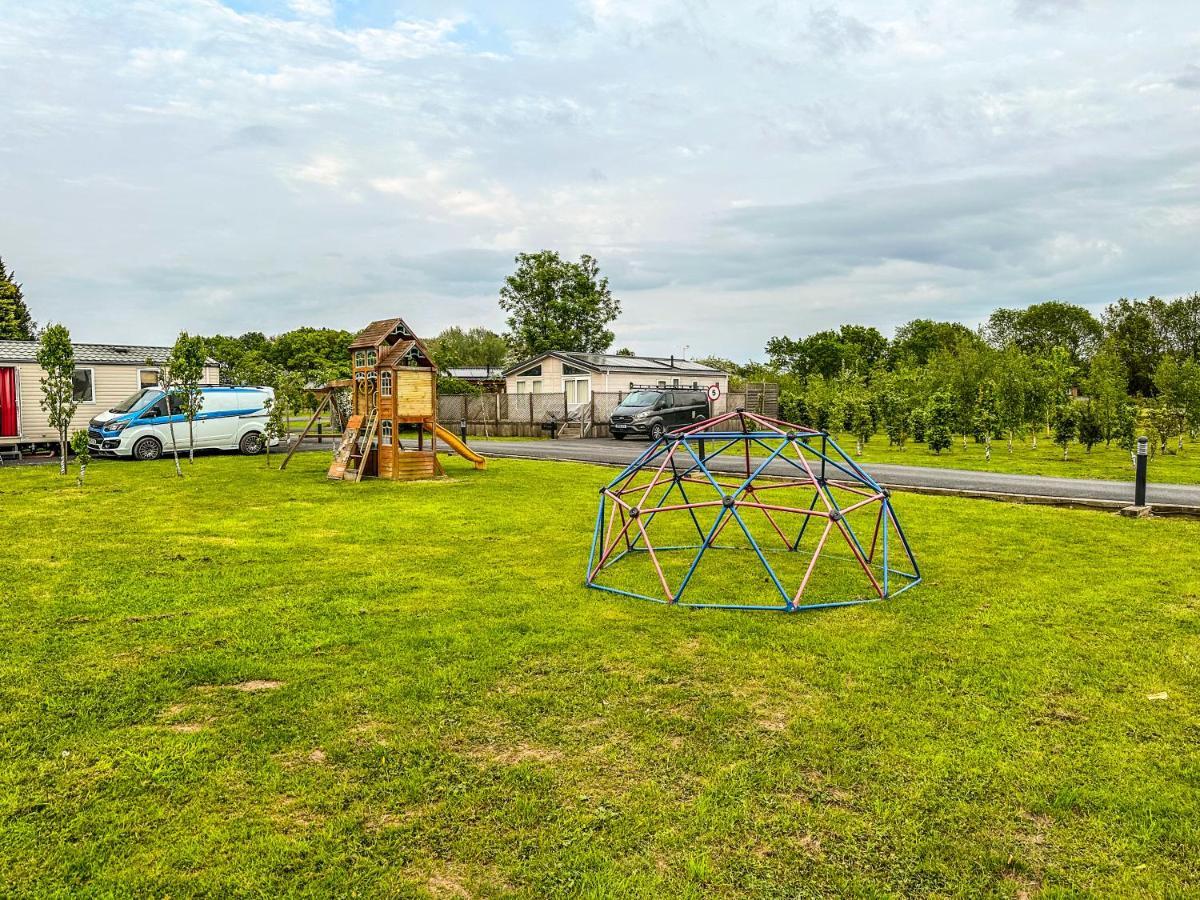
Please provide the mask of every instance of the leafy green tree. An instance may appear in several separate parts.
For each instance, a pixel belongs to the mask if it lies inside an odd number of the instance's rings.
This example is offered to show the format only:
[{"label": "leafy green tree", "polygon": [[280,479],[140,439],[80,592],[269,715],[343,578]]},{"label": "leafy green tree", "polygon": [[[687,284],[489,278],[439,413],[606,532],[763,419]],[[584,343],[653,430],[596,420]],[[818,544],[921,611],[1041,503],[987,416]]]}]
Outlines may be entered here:
[{"label": "leafy green tree", "polygon": [[837,409],[837,392],[833,380],[822,377],[815,377],[808,379],[804,389],[803,400],[810,419],[809,424],[822,431],[828,431],[834,428]]},{"label": "leafy green tree", "polygon": [[993,312],[985,329],[989,341],[999,348],[1014,346],[1026,353],[1037,356],[1046,355],[1058,346],[1067,351],[1074,365],[1080,366],[1091,357],[1103,334],[1103,326],[1089,311],[1079,306],[1059,301],[1047,301],[1032,305],[1022,310],[1000,309]]},{"label": "leafy green tree", "polygon": [[880,368],[873,373],[871,384],[875,394],[875,403],[890,444],[902,448],[912,429],[911,416],[919,391],[917,370],[904,366],[893,371]]},{"label": "leafy green tree", "polygon": [[[1183,366],[1171,355],[1165,355],[1160,359],[1153,376],[1153,384],[1158,395],[1152,415],[1155,423],[1155,430],[1161,434],[1165,429],[1171,436],[1178,435],[1178,450],[1183,448],[1183,434],[1186,429],[1186,415],[1187,373]],[[1162,450],[1166,449],[1164,440]]]},{"label": "leafy green tree", "polygon": [[925,437],[928,447],[937,455],[951,447],[953,429],[956,418],[956,405],[954,396],[948,390],[940,389],[931,396],[925,410]]},{"label": "leafy green tree", "polygon": [[201,387],[207,357],[205,340],[198,335],[190,335],[185,331],[181,331],[171,351],[167,365],[172,369],[178,388],[177,393],[179,406],[187,421],[189,448],[189,464],[194,464],[194,423],[196,416],[200,413],[204,397]]},{"label": "leafy green tree", "polygon": [[1063,448],[1063,459],[1067,461],[1069,445],[1076,435],[1077,427],[1077,416],[1072,404],[1068,403],[1063,403],[1054,410],[1052,417],[1052,423],[1053,435],[1055,443]]},{"label": "leafy green tree", "polygon": [[91,461],[89,449],[89,439],[87,430],[77,430],[72,433],[70,440],[70,446],[75,455],[79,470],[77,478],[77,486],[83,488],[87,467]]},{"label": "leafy green tree", "polygon": [[544,250],[536,253],[521,253],[515,259],[517,266],[500,291],[500,307],[508,313],[506,338],[514,355],[523,358],[554,350],[585,352],[604,352],[611,346],[614,336],[607,326],[619,316],[620,304],[610,291],[607,278],[600,275],[598,263],[585,253],[578,262],[563,260],[557,252]]},{"label": "leafy green tree", "polygon": [[22,285],[15,281],[15,275],[6,269],[3,259],[0,257],[0,340],[31,340],[35,338],[36,327],[29,310],[23,298]]},{"label": "leafy green tree", "polygon": [[487,367],[499,370],[503,368],[508,352],[507,344],[502,336],[484,327],[477,327],[467,330],[454,326],[443,330],[436,338],[428,342],[430,351],[439,368],[443,370],[456,367]]},{"label": "leafy green tree", "polygon": [[75,360],[73,347],[68,329],[60,324],[51,324],[41,334],[36,355],[37,361],[45,373],[40,379],[42,394],[40,405],[47,414],[48,424],[58,432],[60,452],[60,474],[67,475],[68,431],[78,405],[74,395],[74,382]]},{"label": "leafy green tree", "polygon": [[991,456],[991,441],[1000,421],[996,383],[989,378],[981,382],[978,388],[976,402],[974,406],[974,424],[977,436],[981,437],[985,446],[985,460],[990,462]]},{"label": "leafy green tree", "polygon": [[633,350],[627,347],[622,347],[616,351],[615,355],[625,357],[632,357],[636,355]]},{"label": "leafy green tree", "polygon": [[283,439],[288,430],[288,415],[285,405],[278,397],[268,398],[265,404],[267,412],[267,419],[264,425],[263,437],[264,441],[265,463],[266,467],[270,469],[270,452],[272,444]]},{"label": "leafy green tree", "polygon": [[1153,373],[1164,350],[1163,336],[1157,319],[1161,301],[1152,297],[1145,302],[1123,298],[1107,307],[1104,317],[1104,327],[1114,349],[1121,359],[1129,375],[1128,390],[1130,394],[1149,396],[1153,393]]},{"label": "leafy green tree", "polygon": [[1106,340],[1091,360],[1088,375],[1084,382],[1084,388],[1103,431],[1103,438],[1107,445],[1115,437],[1121,406],[1127,402],[1128,373],[1122,360],[1111,342]]},{"label": "leafy green tree", "polygon": [[1008,453],[1013,453],[1014,434],[1025,429],[1029,420],[1031,366],[1027,357],[1014,347],[1009,347],[997,354],[995,370],[995,384],[997,425],[1006,435]]},{"label": "leafy green tree", "polygon": [[924,442],[927,436],[928,422],[928,415],[926,407],[914,407],[909,416],[909,430],[914,440],[918,442]]},{"label": "leafy green tree", "polygon": [[477,396],[483,393],[482,389],[475,384],[462,379],[444,375],[439,375],[437,381],[437,388],[439,395],[451,396],[466,395]]},{"label": "leafy green tree", "polygon": [[952,350],[963,344],[983,345],[982,338],[966,326],[957,322],[938,322],[926,319],[917,319],[904,324],[897,329],[889,348],[889,357],[893,365],[907,359],[924,366],[936,352]]},{"label": "leafy green tree", "polygon": [[1077,419],[1078,440],[1085,446],[1086,452],[1090,454],[1093,446],[1104,439],[1104,428],[1094,402],[1089,400],[1080,406]]}]

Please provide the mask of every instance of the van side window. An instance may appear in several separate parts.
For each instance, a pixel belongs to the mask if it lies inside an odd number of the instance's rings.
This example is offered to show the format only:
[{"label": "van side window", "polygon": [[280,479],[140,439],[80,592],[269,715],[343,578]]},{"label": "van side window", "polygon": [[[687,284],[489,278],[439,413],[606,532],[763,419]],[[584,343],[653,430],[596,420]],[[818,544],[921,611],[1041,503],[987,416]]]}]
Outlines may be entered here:
[{"label": "van side window", "polygon": [[152,406],[146,409],[139,417],[141,419],[149,419],[167,416],[167,407],[165,398],[159,400]]},{"label": "van side window", "polygon": [[661,397],[661,404],[662,408],[667,409],[671,408],[675,405],[674,400],[674,395],[669,392],[664,392]]}]

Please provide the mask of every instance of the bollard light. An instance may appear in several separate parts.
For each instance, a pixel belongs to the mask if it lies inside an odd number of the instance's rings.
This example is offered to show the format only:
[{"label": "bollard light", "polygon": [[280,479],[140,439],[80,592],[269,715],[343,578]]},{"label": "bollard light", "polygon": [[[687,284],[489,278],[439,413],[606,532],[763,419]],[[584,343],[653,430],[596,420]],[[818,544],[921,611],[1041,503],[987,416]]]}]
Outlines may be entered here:
[{"label": "bollard light", "polygon": [[467,421],[464,416],[464,418],[460,419],[460,437],[464,445],[467,441]]},{"label": "bollard light", "polygon": [[1134,505],[1140,507],[1146,506],[1148,456],[1148,437],[1142,436],[1137,439],[1135,490]]}]

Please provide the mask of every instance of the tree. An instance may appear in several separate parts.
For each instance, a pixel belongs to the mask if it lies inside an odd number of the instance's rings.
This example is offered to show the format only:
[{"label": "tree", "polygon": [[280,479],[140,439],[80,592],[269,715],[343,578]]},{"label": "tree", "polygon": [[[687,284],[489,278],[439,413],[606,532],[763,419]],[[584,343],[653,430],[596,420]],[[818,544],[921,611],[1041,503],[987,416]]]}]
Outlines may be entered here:
[{"label": "tree", "polygon": [[194,421],[201,409],[203,402],[203,394],[200,387],[207,358],[205,340],[197,335],[191,336],[185,331],[181,331],[172,349],[167,365],[171,368],[178,387],[178,398],[180,407],[185,416],[188,426],[189,451],[188,456],[190,465],[194,463]]},{"label": "tree", "polygon": [[984,332],[997,348],[1013,346],[1031,355],[1044,355],[1060,346],[1068,352],[1073,363],[1078,366],[1091,357],[1103,334],[1103,327],[1089,311],[1079,306],[1059,301],[1048,301],[1032,305],[1022,310],[999,309],[992,313]]},{"label": "tree", "polygon": [[59,437],[60,455],[60,474],[67,475],[68,430],[78,406],[74,388],[74,372],[75,368],[74,351],[68,329],[60,324],[52,324],[41,333],[36,356],[37,361],[45,373],[40,380],[42,394],[41,407],[46,411],[49,425],[57,431]]},{"label": "tree", "polygon": [[955,401],[953,395],[944,388],[935,392],[930,398],[925,411],[925,437],[928,447],[938,455],[944,450],[949,449],[952,442],[952,429],[955,418]]},{"label": "tree", "polygon": [[627,347],[622,347],[616,351],[616,356],[628,357],[632,357],[636,355],[633,350]]},{"label": "tree", "polygon": [[270,469],[270,449],[273,443],[282,439],[287,432],[287,413],[284,405],[277,397],[267,399],[264,405],[267,411],[267,419],[264,425],[264,431],[263,435],[266,467]]},{"label": "tree", "polygon": [[1077,419],[1078,439],[1085,447],[1087,453],[1090,453],[1094,445],[1104,439],[1104,428],[1093,401],[1088,401],[1081,405]]},{"label": "tree", "polygon": [[71,435],[70,442],[71,448],[75,455],[79,468],[77,479],[77,486],[83,488],[87,467],[91,460],[88,443],[89,439],[87,430],[77,430]]},{"label": "tree", "polygon": [[554,350],[584,352],[605,352],[611,345],[615,335],[606,327],[616,319],[620,311],[619,301],[611,295],[607,278],[600,275],[597,262],[585,253],[578,262],[564,261],[556,251],[543,250],[536,253],[521,253],[515,259],[517,270],[506,279],[500,291],[500,306],[508,314],[506,339],[514,355],[524,358]]},{"label": "tree", "polygon": [[440,369],[456,367],[481,367],[502,369],[508,354],[508,346],[502,336],[484,327],[475,327],[465,331],[461,327],[454,326],[443,330],[436,338],[428,342],[430,352]]},{"label": "tree", "polygon": [[1029,385],[1031,368],[1028,358],[1014,347],[1010,347],[998,354],[996,362],[995,381],[997,426],[1007,435],[1007,451],[1012,454],[1015,433],[1025,428],[1029,418],[1030,394]]},{"label": "tree", "polygon": [[[177,436],[175,432],[175,417],[182,409],[180,385],[180,377],[175,367],[178,360],[173,349],[162,366],[159,367],[159,385],[164,394],[164,401],[167,407],[167,419],[176,476],[182,478],[183,474],[179,459]],[[151,364],[148,359],[147,364]]]},{"label": "tree", "polygon": [[984,380],[978,387],[976,402],[974,408],[974,425],[977,436],[981,436],[985,446],[985,460],[990,462],[991,456],[991,443],[994,432],[998,426],[999,418],[996,383],[989,378]]},{"label": "tree", "polygon": [[1102,429],[1104,442],[1110,443],[1116,434],[1116,427],[1121,406],[1127,402],[1128,371],[1111,342],[1106,340],[1091,360],[1088,377],[1084,380],[1084,388]]},{"label": "tree", "polygon": [[1106,333],[1129,374],[1128,393],[1149,396],[1153,394],[1153,373],[1165,346],[1157,318],[1157,311],[1162,302],[1152,296],[1146,302],[1122,298],[1107,308],[1104,315],[1104,325]]},{"label": "tree", "polygon": [[950,350],[963,343],[980,345],[984,342],[977,334],[961,323],[955,322],[938,322],[926,319],[919,319],[908,322],[897,329],[889,349],[889,356],[893,365],[904,359],[909,359],[923,366],[938,350]]},{"label": "tree", "polygon": [[1063,459],[1067,461],[1069,444],[1075,438],[1077,427],[1077,419],[1075,411],[1071,403],[1063,403],[1055,409],[1052,419],[1052,425],[1054,442],[1063,448]]},{"label": "tree", "polygon": [[21,284],[15,281],[15,275],[7,270],[2,258],[0,258],[0,340],[31,340],[35,338],[36,326],[24,301]]}]

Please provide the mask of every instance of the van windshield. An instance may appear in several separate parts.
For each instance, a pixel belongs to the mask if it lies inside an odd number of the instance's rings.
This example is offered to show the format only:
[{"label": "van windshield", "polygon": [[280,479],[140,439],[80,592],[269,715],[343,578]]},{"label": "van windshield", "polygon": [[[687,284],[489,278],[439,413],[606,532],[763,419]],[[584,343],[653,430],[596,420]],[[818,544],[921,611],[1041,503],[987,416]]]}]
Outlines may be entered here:
[{"label": "van windshield", "polygon": [[629,395],[620,404],[621,407],[646,407],[653,406],[662,396],[660,392],[654,391],[639,391]]},{"label": "van windshield", "polygon": [[144,388],[112,407],[109,411],[115,413],[124,413],[139,409],[150,402],[154,397],[162,395],[160,390],[153,388]]}]

